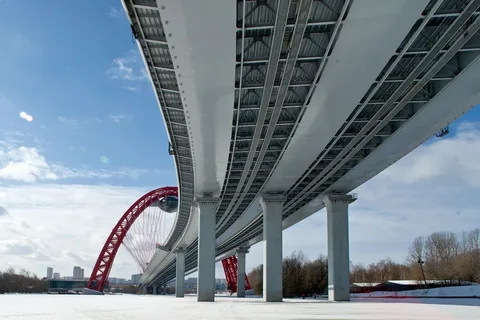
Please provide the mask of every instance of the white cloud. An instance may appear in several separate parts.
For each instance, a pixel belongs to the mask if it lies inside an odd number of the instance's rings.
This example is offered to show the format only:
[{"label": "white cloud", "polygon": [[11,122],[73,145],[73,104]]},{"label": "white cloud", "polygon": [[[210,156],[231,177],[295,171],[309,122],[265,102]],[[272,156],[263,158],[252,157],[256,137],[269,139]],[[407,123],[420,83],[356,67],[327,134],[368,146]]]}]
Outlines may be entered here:
[{"label": "white cloud", "polygon": [[[0,270],[12,266],[18,268],[24,268],[34,272],[40,276],[44,276],[48,265],[63,275],[71,275],[74,264],[85,268],[86,277],[90,273],[105,240],[115,224],[128,207],[149,189],[107,186],[68,185],[50,184],[47,185],[28,185],[0,186],[0,203],[9,208],[10,217],[0,220]],[[118,253],[111,274],[113,276],[127,277],[139,271],[127,251],[122,247]],[[25,228],[22,222],[27,223],[32,229]],[[34,258],[36,263],[31,263]]]},{"label": "white cloud", "polygon": [[58,116],[57,119],[58,121],[68,125],[75,126],[73,125],[84,124],[101,123],[103,122],[101,118],[100,117],[82,118],[79,119],[70,117]]},{"label": "white cloud", "polygon": [[480,154],[480,123],[465,123],[458,127],[458,134],[453,137],[440,139],[431,144],[425,145],[400,161],[392,168],[382,173],[382,177],[391,181],[411,184],[434,179],[454,179],[459,178],[463,181],[476,187],[480,187],[480,161],[478,161]]},{"label": "white cloud", "polygon": [[[48,163],[45,157],[39,153],[37,148],[21,146],[15,147],[9,144],[4,141],[0,141],[0,180],[23,182],[24,183],[33,183],[43,181],[78,178],[76,179],[94,179],[125,178],[136,179],[143,175],[150,174],[164,174],[168,171],[156,169],[141,169],[124,167],[120,167],[109,169],[99,169],[77,168],[69,167],[60,163]],[[106,157],[100,160],[107,164],[110,160]]]},{"label": "white cloud", "polygon": [[41,251],[38,251],[30,258],[34,261],[52,261],[52,258]]},{"label": "white cloud", "polygon": [[33,121],[33,117],[29,114],[23,111],[22,110],[19,114],[20,118],[21,118],[27,121],[28,122],[29,122]]},{"label": "white cloud", "polygon": [[123,87],[123,89],[133,92],[135,92],[139,89],[137,87],[127,86],[128,87]]},{"label": "white cloud", "polygon": [[7,255],[11,255],[24,256],[29,255],[36,252],[37,246],[34,242],[26,238],[22,239],[9,239],[0,241],[0,253]]},{"label": "white cloud", "polygon": [[59,178],[52,170],[46,161],[43,155],[40,154],[36,148],[28,148],[22,145],[21,147],[15,148],[5,151],[0,150],[0,179],[2,179],[32,183],[38,180],[54,180]]},{"label": "white cloud", "polygon": [[63,256],[64,256],[78,263],[81,263],[85,260],[73,252],[69,250],[65,250],[62,252]]},{"label": "white cloud", "polygon": [[104,164],[108,164],[110,163],[110,159],[106,156],[104,155],[100,157],[100,161]]},{"label": "white cloud", "polygon": [[144,81],[148,79],[147,71],[143,67],[143,63],[141,60],[138,52],[134,50],[130,50],[125,56],[115,58],[112,62],[113,66],[105,73],[112,79],[117,80],[140,81]]},{"label": "white cloud", "polygon": [[120,167],[113,169],[87,169],[71,168],[61,165],[52,165],[52,170],[57,173],[60,179],[76,178],[81,179],[99,179],[120,178],[124,178],[137,179],[144,175],[150,174],[154,174],[163,175],[169,171],[158,169],[141,169],[125,167]]},{"label": "white cloud", "polygon": [[78,122],[78,120],[71,118],[60,116],[58,116],[57,119],[59,121],[66,124],[71,125],[76,125]]},{"label": "white cloud", "polygon": [[12,131],[1,129],[0,130],[0,131],[3,135],[3,140],[0,140],[0,144],[19,144],[23,143],[24,140],[27,135],[19,131],[15,130],[16,131]]},{"label": "white cloud", "polygon": [[116,115],[111,115],[110,114],[109,119],[112,121],[118,124],[119,123],[122,121],[126,119],[126,115],[122,114],[114,114]]},{"label": "white cloud", "polygon": [[122,9],[119,9],[115,7],[110,7],[110,9],[108,13],[107,13],[109,17],[116,19],[119,19],[125,15]]}]

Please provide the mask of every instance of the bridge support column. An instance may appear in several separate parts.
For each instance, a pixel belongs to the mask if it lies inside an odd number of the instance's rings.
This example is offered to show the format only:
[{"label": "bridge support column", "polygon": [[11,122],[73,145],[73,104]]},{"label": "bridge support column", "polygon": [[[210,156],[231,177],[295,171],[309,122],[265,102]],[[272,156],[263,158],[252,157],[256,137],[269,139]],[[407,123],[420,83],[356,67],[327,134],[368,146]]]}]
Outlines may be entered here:
[{"label": "bridge support column", "polygon": [[215,234],[216,216],[216,209],[218,202],[217,198],[204,197],[204,198],[195,198],[199,213],[198,224],[198,268],[197,291],[197,301],[204,302],[213,302],[215,294],[215,262],[216,238]]},{"label": "bridge support column", "polygon": [[175,250],[176,256],[176,283],[175,281],[176,288],[175,293],[176,291],[176,297],[184,297],[184,290],[185,268],[185,250],[182,248],[180,248]]},{"label": "bridge support column", "polygon": [[324,196],[323,201],[326,207],[327,213],[328,252],[328,295],[330,301],[350,301],[349,273],[349,246],[348,223],[348,205],[352,202],[356,200],[355,196],[342,194],[332,194]]},{"label": "bridge support column", "polygon": [[267,302],[281,302],[283,297],[282,278],[283,280],[282,269],[282,210],[285,199],[283,196],[267,194],[261,197],[260,201],[263,211],[263,226],[264,248],[263,273],[263,299]]},{"label": "bridge support column", "polygon": [[147,292],[147,288],[148,287],[144,286],[142,288],[142,294],[146,295],[148,291]]},{"label": "bridge support column", "polygon": [[248,248],[246,247],[240,247],[237,251],[237,297],[245,297],[245,273],[246,257],[246,253],[248,253]]},{"label": "bridge support column", "polygon": [[157,286],[153,286],[153,295],[157,295]]}]

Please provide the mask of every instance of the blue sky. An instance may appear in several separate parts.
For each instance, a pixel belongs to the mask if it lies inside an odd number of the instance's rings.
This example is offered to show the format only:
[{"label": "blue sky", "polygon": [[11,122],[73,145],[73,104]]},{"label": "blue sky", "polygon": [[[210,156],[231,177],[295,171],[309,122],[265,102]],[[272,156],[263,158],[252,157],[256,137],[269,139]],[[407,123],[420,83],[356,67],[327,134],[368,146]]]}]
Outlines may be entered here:
[{"label": "blue sky", "polygon": [[[88,183],[102,183],[109,182],[131,186],[153,186],[175,183],[173,164],[167,152],[167,139],[155,98],[136,46],[132,39],[130,28],[118,0],[106,1],[49,1],[48,6],[42,1],[7,1],[1,2],[0,39],[5,49],[0,52],[0,99],[4,100],[0,128],[10,131],[18,131],[36,139],[37,146],[48,159],[76,168],[113,169],[122,167],[148,169],[163,169],[155,174],[145,174],[139,179],[116,179],[112,181],[93,180]],[[26,111],[34,120],[29,122],[17,117],[20,111]],[[85,179],[62,179],[62,183],[75,183]]]},{"label": "blue sky", "polygon": [[[105,239],[118,218],[141,195],[156,187],[176,184],[173,160],[167,153],[168,142],[159,108],[119,0],[87,1],[66,1],[0,0],[0,137],[0,268],[26,268],[43,277],[47,266],[52,266],[63,275],[70,275],[74,265],[82,266],[88,275]],[[368,263],[388,256],[400,262],[405,258],[408,246],[416,236],[444,230],[458,232],[480,227],[478,216],[480,184],[480,110],[478,106],[451,125],[451,133],[442,139],[433,137],[422,146],[390,168],[356,190],[360,198],[352,205],[350,233],[352,262]],[[284,232],[284,256],[301,248],[311,259],[326,252],[325,215],[321,211]],[[111,276],[128,277],[139,270],[125,250],[120,250]],[[248,269],[262,262],[262,249],[259,243],[253,247],[247,258]],[[379,241],[378,230],[387,229]],[[217,277],[223,272],[217,267]]]},{"label": "blue sky", "polygon": [[[122,213],[142,194],[156,187],[176,184],[174,164],[168,153],[168,140],[159,109],[126,17],[118,0],[104,1],[47,1],[7,1],[0,1],[0,42],[4,44],[0,54],[0,185],[0,199],[6,232],[2,235],[3,254],[13,256],[0,261],[0,270],[7,267],[28,268],[42,276],[46,266],[52,266],[64,275],[69,275],[74,264],[79,264],[89,272],[103,241]],[[129,256],[121,250],[112,274],[126,277],[139,271]],[[53,248],[58,239],[63,239],[62,248]],[[82,224],[81,229],[71,225],[72,219]],[[38,231],[51,234],[43,237],[37,235]],[[79,241],[85,242],[84,247],[75,245]]]}]

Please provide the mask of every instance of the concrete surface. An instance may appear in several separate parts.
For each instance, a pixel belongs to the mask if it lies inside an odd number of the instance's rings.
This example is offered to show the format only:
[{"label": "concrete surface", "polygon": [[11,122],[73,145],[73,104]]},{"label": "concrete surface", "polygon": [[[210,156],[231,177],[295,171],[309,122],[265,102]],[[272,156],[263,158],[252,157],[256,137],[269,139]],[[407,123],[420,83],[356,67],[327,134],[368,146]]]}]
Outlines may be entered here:
[{"label": "concrete surface", "polygon": [[[329,302],[325,300],[313,300],[287,299],[282,303],[266,303],[258,298],[240,298],[217,296],[215,303],[205,302],[196,302],[196,296],[187,296],[183,298],[176,298],[172,296],[109,295],[101,296],[61,295],[0,295],[0,319],[24,319],[28,320],[53,319],[74,319],[78,320],[93,319],[140,319],[144,320],[155,319],[294,319],[300,320],[311,319],[380,319],[384,320],[399,319],[433,319],[437,320],[446,319],[479,319],[480,311],[480,299],[453,299],[449,302],[445,299],[428,299],[427,303],[415,303],[395,302],[385,299],[355,300],[351,302]],[[476,304],[477,305],[450,305],[444,303]]]}]

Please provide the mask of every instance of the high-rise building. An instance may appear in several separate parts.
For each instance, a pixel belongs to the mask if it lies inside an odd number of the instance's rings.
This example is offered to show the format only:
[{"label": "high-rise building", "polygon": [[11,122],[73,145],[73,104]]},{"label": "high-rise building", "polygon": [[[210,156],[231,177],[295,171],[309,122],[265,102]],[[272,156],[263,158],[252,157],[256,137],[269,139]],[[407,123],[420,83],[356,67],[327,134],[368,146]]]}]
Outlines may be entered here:
[{"label": "high-rise building", "polygon": [[57,273],[53,273],[53,279],[60,279],[60,273],[56,272]]},{"label": "high-rise building", "polygon": [[79,266],[74,266],[73,271],[73,278],[76,279],[84,279],[84,269]]},{"label": "high-rise building", "polygon": [[141,276],[143,275],[141,274],[135,274],[131,275],[131,283],[134,284],[139,284]]},{"label": "high-rise building", "polygon": [[53,276],[53,268],[51,267],[47,267],[47,279],[51,279]]},{"label": "high-rise building", "polygon": [[108,280],[109,283],[112,284],[126,284],[127,282],[127,280],[123,278],[111,277],[109,277]]}]

